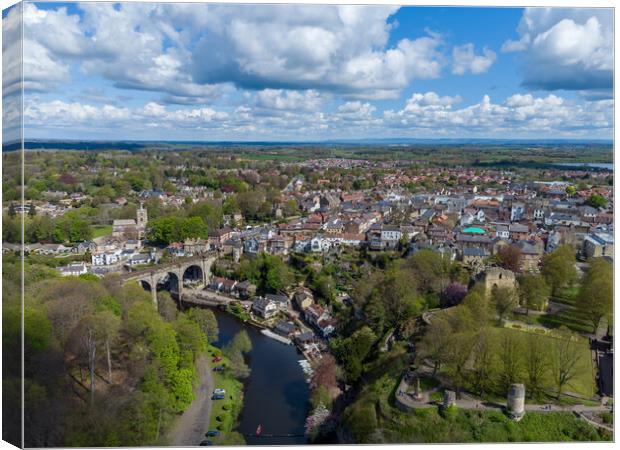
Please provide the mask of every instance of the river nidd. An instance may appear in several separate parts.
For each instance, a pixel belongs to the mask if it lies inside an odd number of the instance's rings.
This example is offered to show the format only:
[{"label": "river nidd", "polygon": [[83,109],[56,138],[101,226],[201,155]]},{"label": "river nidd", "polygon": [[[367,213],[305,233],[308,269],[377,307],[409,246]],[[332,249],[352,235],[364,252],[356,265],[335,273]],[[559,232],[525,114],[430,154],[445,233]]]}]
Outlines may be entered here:
[{"label": "river nidd", "polygon": [[[303,358],[294,345],[286,345],[264,335],[255,327],[245,324],[227,313],[214,309],[219,328],[219,342],[212,343],[221,349],[238,331],[246,330],[252,342],[252,350],[245,358],[251,370],[250,377],[245,381],[244,400],[238,431],[244,435],[248,445],[291,445],[308,443],[303,433],[309,398],[309,389],[299,362]],[[254,436],[259,425],[263,426],[260,437]]]}]

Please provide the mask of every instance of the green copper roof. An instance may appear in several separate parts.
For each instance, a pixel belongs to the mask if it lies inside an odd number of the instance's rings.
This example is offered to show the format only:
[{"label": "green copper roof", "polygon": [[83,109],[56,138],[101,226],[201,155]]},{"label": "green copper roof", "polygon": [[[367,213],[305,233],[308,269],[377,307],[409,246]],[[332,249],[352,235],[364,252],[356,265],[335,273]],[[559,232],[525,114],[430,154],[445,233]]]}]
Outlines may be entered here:
[{"label": "green copper roof", "polygon": [[468,227],[463,230],[464,233],[484,234],[485,234],[485,230],[482,229],[478,227]]}]

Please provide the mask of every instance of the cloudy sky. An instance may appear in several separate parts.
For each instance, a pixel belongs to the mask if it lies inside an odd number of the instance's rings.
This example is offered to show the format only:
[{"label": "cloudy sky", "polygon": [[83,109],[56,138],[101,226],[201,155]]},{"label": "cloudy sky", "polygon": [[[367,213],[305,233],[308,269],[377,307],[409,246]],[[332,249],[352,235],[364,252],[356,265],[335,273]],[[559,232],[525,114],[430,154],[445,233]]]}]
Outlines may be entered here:
[{"label": "cloudy sky", "polygon": [[[397,137],[612,138],[613,116],[613,13],[611,9],[439,8],[431,7],[171,4],[129,3],[31,3],[24,6],[24,73],[26,138],[217,140],[306,140]],[[19,69],[5,62],[19,53],[20,15],[16,8],[3,12],[4,89],[7,96],[19,91]],[[9,100],[5,99],[5,121],[17,115]]]}]

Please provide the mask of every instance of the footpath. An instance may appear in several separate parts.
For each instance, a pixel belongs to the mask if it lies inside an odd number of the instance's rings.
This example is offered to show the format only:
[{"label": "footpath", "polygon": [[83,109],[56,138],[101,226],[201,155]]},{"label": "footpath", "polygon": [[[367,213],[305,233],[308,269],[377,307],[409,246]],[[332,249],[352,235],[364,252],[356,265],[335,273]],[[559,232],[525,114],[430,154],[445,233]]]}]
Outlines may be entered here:
[{"label": "footpath", "polygon": [[203,355],[197,361],[197,369],[199,374],[200,382],[199,386],[194,389],[195,399],[187,409],[177,419],[167,435],[167,443],[171,446],[198,446],[201,441],[205,439],[205,434],[208,430],[212,404],[211,396],[214,386],[213,374],[207,356]]}]

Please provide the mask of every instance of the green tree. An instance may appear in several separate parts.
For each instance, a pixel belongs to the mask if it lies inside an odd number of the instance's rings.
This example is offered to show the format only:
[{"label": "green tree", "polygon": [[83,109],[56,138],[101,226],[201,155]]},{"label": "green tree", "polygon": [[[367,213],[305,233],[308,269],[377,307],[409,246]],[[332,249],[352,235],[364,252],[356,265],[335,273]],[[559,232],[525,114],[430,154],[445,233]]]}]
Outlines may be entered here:
[{"label": "green tree", "polygon": [[523,363],[521,355],[522,351],[522,343],[519,335],[515,333],[512,332],[504,334],[500,348],[499,359],[500,357],[500,380],[502,387],[502,392],[506,393],[508,390],[511,384],[516,383],[522,380],[522,373]]},{"label": "green tree", "polygon": [[210,309],[196,308],[191,308],[187,314],[190,319],[197,323],[201,330],[207,337],[208,341],[212,343],[218,341],[219,335],[219,329],[217,320],[214,314]]},{"label": "green tree", "polygon": [[542,276],[535,274],[526,274],[519,280],[519,294],[522,306],[526,307],[526,313],[529,314],[530,309],[541,311],[546,307],[551,292],[550,288]]},{"label": "green tree", "polygon": [[573,283],[577,276],[575,265],[576,262],[574,249],[569,245],[562,245],[553,252],[545,255],[542,260],[542,268],[541,272],[547,283],[551,287],[553,295],[557,295],[560,289]]},{"label": "green tree", "polygon": [[429,250],[420,250],[412,256],[407,263],[407,267],[413,268],[413,276],[417,281],[417,285],[422,293],[431,292],[438,294],[445,288],[449,281],[450,261],[437,252]]},{"label": "green tree", "polygon": [[547,355],[548,350],[546,342],[546,338],[539,336],[533,333],[529,333],[527,339],[525,350],[524,363],[527,376],[526,380],[527,384],[527,390],[531,398],[541,398],[545,390],[545,382],[549,368],[548,363],[549,359]]},{"label": "green tree", "polygon": [[613,265],[602,258],[596,258],[589,261],[589,266],[581,285],[577,299],[576,306],[582,315],[587,318],[592,326],[593,332],[596,333],[602,318],[606,316],[611,316],[613,308]]},{"label": "green tree", "polygon": [[607,200],[601,195],[597,194],[593,194],[586,200],[585,204],[594,208],[604,208],[607,204]]},{"label": "green tree", "polygon": [[190,217],[184,220],[181,226],[181,239],[192,238],[201,238],[206,239],[208,236],[208,228],[201,217],[193,216],[195,217]]}]

